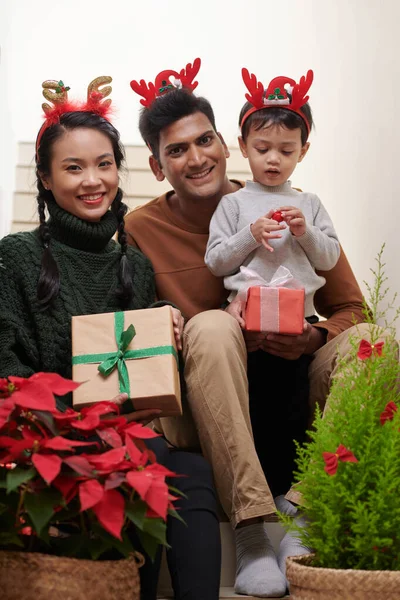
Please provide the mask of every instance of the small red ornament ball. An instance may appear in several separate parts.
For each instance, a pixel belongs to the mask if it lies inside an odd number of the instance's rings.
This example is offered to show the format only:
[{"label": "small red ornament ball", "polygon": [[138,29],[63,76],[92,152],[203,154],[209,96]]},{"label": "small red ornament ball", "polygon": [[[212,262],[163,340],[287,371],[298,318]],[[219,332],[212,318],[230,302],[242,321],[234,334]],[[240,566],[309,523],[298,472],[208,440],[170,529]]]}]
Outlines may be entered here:
[{"label": "small red ornament ball", "polygon": [[283,221],[285,219],[283,219],[281,211],[275,211],[271,217],[271,219],[277,221],[279,223]]}]

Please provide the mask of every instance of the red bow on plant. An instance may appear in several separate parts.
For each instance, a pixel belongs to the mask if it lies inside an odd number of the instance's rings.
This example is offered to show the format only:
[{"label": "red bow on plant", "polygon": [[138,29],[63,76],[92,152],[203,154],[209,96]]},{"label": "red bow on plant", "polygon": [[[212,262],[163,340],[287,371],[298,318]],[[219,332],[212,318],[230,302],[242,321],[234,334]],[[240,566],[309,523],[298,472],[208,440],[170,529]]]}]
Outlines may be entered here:
[{"label": "red bow on plant", "polygon": [[383,426],[386,421],[390,421],[393,420],[394,414],[397,412],[398,408],[394,401],[390,401],[386,406],[383,412],[381,413],[380,417],[380,421]]},{"label": "red bow on plant", "polygon": [[371,357],[373,354],[378,356],[382,356],[382,350],[385,342],[379,342],[375,344],[371,344],[368,340],[363,339],[360,343],[359,348],[357,355],[359,359],[364,360]]},{"label": "red bow on plant", "polygon": [[331,475],[335,475],[337,471],[339,461],[344,462],[350,462],[357,463],[358,461],[357,459],[351,451],[347,449],[340,443],[335,453],[327,452],[323,452],[323,457],[326,465],[324,469],[327,474]]}]

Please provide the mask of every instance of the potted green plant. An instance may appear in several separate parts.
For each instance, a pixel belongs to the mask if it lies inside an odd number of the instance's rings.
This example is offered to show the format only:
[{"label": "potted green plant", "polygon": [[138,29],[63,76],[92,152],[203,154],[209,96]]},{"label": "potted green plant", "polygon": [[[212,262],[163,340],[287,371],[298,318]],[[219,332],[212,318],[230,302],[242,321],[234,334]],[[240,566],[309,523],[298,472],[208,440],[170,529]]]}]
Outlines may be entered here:
[{"label": "potted green plant", "polygon": [[[310,442],[298,450],[298,471],[296,477],[303,500],[302,512],[306,526],[296,525],[296,520],[291,525],[303,544],[313,550],[313,554],[301,557],[292,557],[287,560],[287,575],[290,586],[291,599],[324,600],[366,599],[395,600],[400,598],[400,409],[398,344],[393,324],[399,313],[392,302],[388,308],[396,314],[389,324],[386,318],[387,310],[380,312],[379,308],[387,295],[382,259],[383,247],[377,258],[377,269],[372,271],[375,277],[374,285],[368,288],[371,298],[365,313],[369,328],[369,339],[363,339],[361,333],[352,340],[352,361],[339,358],[340,367],[331,391],[329,406],[324,414],[318,411],[313,429],[310,433]],[[385,324],[385,334],[375,325],[378,320]],[[282,515],[285,525],[290,526],[289,519]]]},{"label": "potted green plant", "polygon": [[168,513],[177,516],[166,478],[174,474],[156,462],[154,454],[146,448],[144,440],[156,436],[151,430],[137,423],[127,423],[126,419],[118,414],[118,407],[112,402],[96,403],[78,413],[71,409],[61,412],[57,409],[54,394],[63,395],[75,389],[77,384],[52,373],[38,373],[29,378],[11,377],[0,380],[0,585],[4,598],[22,600],[55,598],[58,594],[70,600],[113,599],[139,600],[138,568],[144,559],[136,553],[132,541],[132,532],[151,557],[160,543],[166,544],[166,520]]}]

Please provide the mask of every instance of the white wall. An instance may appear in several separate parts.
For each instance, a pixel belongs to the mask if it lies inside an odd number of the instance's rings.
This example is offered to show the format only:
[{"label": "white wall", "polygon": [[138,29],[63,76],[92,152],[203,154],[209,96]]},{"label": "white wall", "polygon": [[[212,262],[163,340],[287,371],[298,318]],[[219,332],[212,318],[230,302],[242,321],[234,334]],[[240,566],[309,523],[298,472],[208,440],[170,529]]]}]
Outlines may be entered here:
[{"label": "white wall", "polygon": [[[293,177],[294,183],[306,190],[317,192],[331,213],[341,240],[359,281],[371,279],[369,269],[381,244],[386,241],[385,259],[392,289],[400,292],[400,272],[398,268],[400,211],[398,199],[397,165],[400,154],[399,100],[400,96],[398,26],[400,19],[399,0],[246,0],[201,0],[149,0],[142,2],[131,0],[73,0],[43,3],[32,0],[0,0],[0,33],[3,52],[0,74],[3,102],[11,107],[10,118],[2,121],[1,138],[7,140],[6,172],[9,179],[15,163],[14,153],[16,141],[34,140],[40,123],[41,83],[44,79],[61,79],[72,88],[70,94],[84,97],[87,82],[101,74],[113,75],[113,99],[117,112],[115,122],[125,142],[141,143],[137,127],[139,103],[129,86],[130,79],[152,78],[163,68],[179,69],[199,55],[202,59],[198,91],[212,101],[220,129],[229,145],[236,142],[237,116],[244,100],[240,69],[245,65],[265,82],[278,73],[296,78],[312,67],[315,73],[311,99],[316,125],[310,152]],[[10,197],[3,197],[3,211],[7,213]],[[4,37],[4,23],[9,20],[9,34]]]}]

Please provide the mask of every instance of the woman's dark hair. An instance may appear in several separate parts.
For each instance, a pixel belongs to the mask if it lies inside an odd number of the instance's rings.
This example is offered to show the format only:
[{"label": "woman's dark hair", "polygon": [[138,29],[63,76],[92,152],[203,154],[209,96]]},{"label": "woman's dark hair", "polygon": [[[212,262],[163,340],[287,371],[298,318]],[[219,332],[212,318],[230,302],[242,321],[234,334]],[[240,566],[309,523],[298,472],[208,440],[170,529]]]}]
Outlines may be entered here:
[{"label": "woman's dark hair", "polygon": [[[306,125],[301,116],[287,109],[279,107],[270,107],[253,112],[246,120],[241,130],[241,135],[245,143],[251,128],[258,130],[268,126],[280,125],[287,129],[292,130],[300,128],[301,132],[301,139],[302,147],[306,143],[309,135]],[[304,115],[310,126],[310,132],[313,126],[313,122],[311,109],[308,102],[299,109]],[[252,108],[252,104],[248,102],[242,107],[239,118],[239,128],[246,112]]]},{"label": "woman's dark hair", "polygon": [[[42,264],[37,287],[37,298],[40,306],[44,310],[50,306],[59,293],[60,285],[60,278],[58,266],[51,252],[51,236],[45,213],[46,204],[54,198],[52,192],[44,187],[41,177],[50,175],[51,168],[52,150],[54,143],[64,135],[66,131],[81,128],[95,129],[107,136],[112,144],[116,166],[119,171],[126,157],[121,143],[119,134],[112,124],[100,116],[93,113],[76,111],[62,114],[58,123],[47,128],[42,135],[39,146],[36,153],[37,201],[40,225],[39,226],[39,233],[43,246]],[[127,249],[127,241],[124,226],[124,217],[128,208],[122,201],[123,193],[119,187],[117,194],[110,208],[118,220],[118,241],[121,247],[121,252],[119,272],[119,280],[120,284],[116,292],[122,308],[127,307],[133,296],[133,274],[126,255]]]},{"label": "woman's dark hair", "polygon": [[202,97],[197,97],[184,88],[169,91],[169,92],[156,99],[149,108],[143,108],[140,115],[139,124],[139,129],[142,137],[146,144],[151,150],[156,160],[160,161],[159,144],[161,131],[168,126],[184,117],[189,116],[198,112],[203,113],[209,120],[214,130],[217,131],[216,128],[214,112],[208,100]]}]

